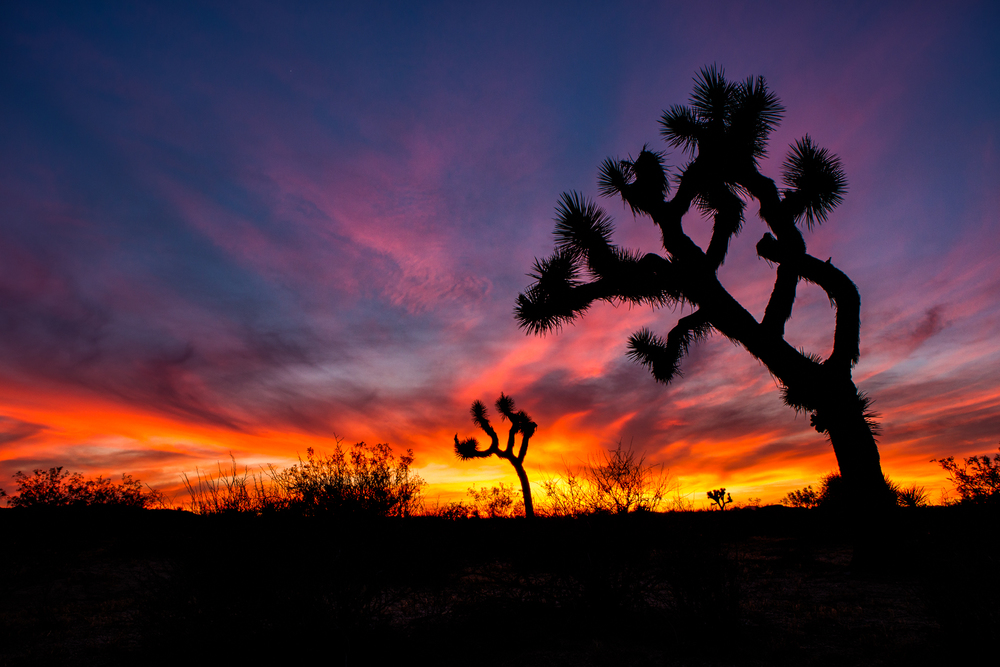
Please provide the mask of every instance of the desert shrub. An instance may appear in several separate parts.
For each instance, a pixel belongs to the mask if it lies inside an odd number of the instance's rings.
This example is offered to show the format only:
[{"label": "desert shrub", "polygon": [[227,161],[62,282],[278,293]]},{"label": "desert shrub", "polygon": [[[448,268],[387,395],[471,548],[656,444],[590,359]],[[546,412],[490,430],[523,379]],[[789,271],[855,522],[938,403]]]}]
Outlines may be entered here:
[{"label": "desert shrub", "polygon": [[[842,508],[846,502],[846,491],[843,480],[838,473],[832,472],[823,477],[818,491],[814,490],[811,485],[788,493],[779,503],[787,506],[796,507],[835,509]],[[895,497],[896,505],[902,507],[922,507],[928,504],[926,489],[922,486],[914,485],[904,488],[886,477],[886,486]]]},{"label": "desert shrub", "polygon": [[901,507],[913,508],[918,507],[924,507],[929,504],[927,491],[925,487],[914,484],[909,487],[895,489],[897,497],[897,505]]},{"label": "desert shrub", "polygon": [[307,451],[307,458],[282,472],[276,480],[292,495],[291,505],[306,514],[332,514],[344,516],[410,516],[419,510],[424,480],[409,471],[413,458],[411,449],[397,460],[387,444],[368,445],[363,442],[356,443],[346,452],[339,441],[331,454],[319,457],[311,447]]},{"label": "desert shrub", "polygon": [[438,506],[428,511],[428,515],[451,520],[455,520],[468,518],[472,516],[473,507],[463,501],[452,501],[443,506]]},{"label": "desert shrub", "polygon": [[815,508],[819,506],[820,500],[820,493],[815,491],[810,484],[809,486],[789,492],[779,503],[791,507]]},{"label": "desert shrub", "polygon": [[270,465],[252,473],[246,465],[241,472],[233,459],[231,471],[225,472],[220,465],[217,477],[197,471],[195,481],[184,475],[183,480],[191,499],[189,506],[194,513],[205,514],[240,513],[259,515],[281,512],[290,512],[305,515],[370,516],[408,516],[417,512],[421,503],[421,490],[425,483],[420,477],[410,472],[413,456],[409,450],[397,460],[387,444],[368,445],[360,441],[346,450],[339,439],[332,453],[319,456],[312,447],[307,450],[307,456],[297,464],[279,471]]},{"label": "desert shrub", "polygon": [[230,472],[224,472],[219,463],[217,476],[202,473],[196,469],[196,478],[192,481],[185,473],[182,478],[190,499],[189,507],[193,513],[206,515],[211,514],[244,513],[258,515],[272,513],[288,509],[292,503],[293,497],[283,480],[280,473],[270,466],[266,469],[254,474],[245,465],[243,471],[238,470],[234,459],[231,456],[232,466]]},{"label": "desert shrub", "polygon": [[780,504],[792,507],[816,508],[821,507],[828,509],[842,507],[846,500],[846,492],[842,478],[838,473],[832,472],[822,477],[818,491],[813,489],[812,485],[788,493],[781,499]]},{"label": "desert shrub", "polygon": [[965,458],[964,465],[959,466],[955,461],[954,457],[949,457],[935,461],[949,474],[949,481],[953,484],[962,504],[995,504],[1000,503],[1000,453],[991,460],[989,455],[975,456]]},{"label": "desert shrub", "polygon": [[502,483],[489,488],[477,489],[473,487],[469,488],[467,493],[471,500],[471,506],[467,506],[469,510],[469,516],[479,518],[512,518],[525,516],[525,511],[523,499],[518,498],[514,491],[513,486]]},{"label": "desert shrub", "polygon": [[109,506],[151,508],[165,505],[163,494],[143,485],[140,481],[123,474],[120,483],[100,476],[95,479],[86,480],[81,473],[69,473],[60,466],[44,470],[36,468],[31,476],[19,471],[13,476],[18,490],[9,498],[8,503],[11,507],[64,506]]},{"label": "desert shrub", "polygon": [[567,468],[564,477],[546,481],[542,485],[546,495],[548,513],[559,516],[602,513],[621,514],[639,511],[656,511],[669,506],[676,509],[687,507],[688,503],[677,494],[676,499],[668,500],[668,492],[678,490],[662,466],[646,463],[644,455],[637,455],[630,447],[624,448],[620,441],[615,449],[609,450],[588,461],[578,474]]},{"label": "desert shrub", "polygon": [[685,512],[694,511],[694,501],[689,496],[685,496],[680,493],[680,487],[675,484],[672,485],[672,494],[664,498],[663,504],[658,507],[659,511],[680,512]]},{"label": "desert shrub", "polygon": [[573,516],[590,513],[598,510],[596,503],[590,502],[591,491],[586,488],[584,479],[567,469],[565,477],[547,480],[542,482],[542,487],[546,496],[545,513],[554,516]]}]

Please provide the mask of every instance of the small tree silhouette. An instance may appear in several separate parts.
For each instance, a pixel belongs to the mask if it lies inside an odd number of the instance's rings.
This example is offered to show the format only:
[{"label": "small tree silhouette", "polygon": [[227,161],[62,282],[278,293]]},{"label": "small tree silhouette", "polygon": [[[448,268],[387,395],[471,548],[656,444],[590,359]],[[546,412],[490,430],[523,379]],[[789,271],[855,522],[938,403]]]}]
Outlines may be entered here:
[{"label": "small tree silhouette", "polygon": [[724,511],[727,505],[733,502],[731,495],[727,493],[725,487],[707,492],[707,497],[717,505],[720,511]]},{"label": "small tree silhouette", "polygon": [[[824,261],[808,254],[800,224],[809,229],[822,222],[843,199],[847,183],[839,159],[805,136],[793,145],[783,165],[784,190],[759,171],[759,159],[765,156],[768,138],[785,111],[761,76],[731,83],[714,64],[697,75],[689,106],[673,105],[661,116],[662,135],[670,146],[684,150],[691,158],[678,172],[672,199],[663,154],[644,147],[635,159],[608,159],[602,164],[599,185],[602,196],[620,196],[633,213],[648,216],[660,229],[665,255],[643,254],[612,244],[613,221],[605,211],[576,192],[564,194],[557,209],[555,254],[534,263],[533,282],[516,300],[515,317],[529,333],[548,333],[583,314],[596,301],[654,306],[688,304],[695,310],[680,320],[664,339],[643,327],[629,339],[629,357],[649,368],[656,381],[667,383],[680,374],[680,362],[690,346],[717,331],[738,344],[763,363],[781,384],[785,403],[810,414],[813,427],[830,438],[844,481],[858,509],[894,504],[881,470],[870,400],[854,386],[851,370],[859,358],[860,298],[856,285],[828,259]],[[775,283],[763,315],[759,321],[727,291],[717,276],[732,241],[744,227],[744,208],[751,197],[759,202],[759,215],[770,229],[755,246],[758,256],[777,266]],[[823,288],[837,310],[832,351],[826,359],[797,350],[784,339],[785,325],[791,315],[798,284],[803,280]],[[681,221],[692,205],[715,221],[711,241],[702,249],[685,233]]]},{"label": "small tree silhouette", "polygon": [[[460,441],[456,433],[454,439],[454,451],[461,460],[468,460],[476,458],[484,458],[494,455],[509,461],[514,468],[520,481],[524,500],[525,514],[526,518],[533,518],[534,514],[529,481],[523,466],[530,438],[535,432],[537,425],[524,411],[517,411],[513,399],[501,393],[495,404],[497,410],[501,415],[502,420],[509,420],[511,424],[505,448],[501,449],[498,436],[490,423],[485,405],[479,400],[474,401],[470,410],[473,422],[483,430],[491,439],[490,447],[482,451],[478,448],[479,444],[475,437]],[[522,435],[520,447],[514,454],[515,440],[518,433]]]}]

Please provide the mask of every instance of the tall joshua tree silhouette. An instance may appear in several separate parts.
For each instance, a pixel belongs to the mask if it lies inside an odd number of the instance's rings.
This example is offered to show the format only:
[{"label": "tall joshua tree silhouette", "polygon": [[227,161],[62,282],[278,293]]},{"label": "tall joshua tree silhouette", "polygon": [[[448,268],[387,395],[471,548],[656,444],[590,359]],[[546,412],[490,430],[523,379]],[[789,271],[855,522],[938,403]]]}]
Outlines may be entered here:
[{"label": "tall joshua tree silhouette", "polygon": [[[854,384],[851,370],[859,358],[860,298],[856,285],[832,263],[809,256],[799,224],[808,229],[826,220],[830,211],[842,201],[847,182],[838,157],[817,146],[808,135],[793,144],[783,165],[783,190],[759,171],[759,159],[765,156],[768,137],[785,111],[761,76],[731,83],[716,65],[700,70],[688,106],[673,105],[661,115],[661,133],[669,146],[682,149],[690,158],[676,176],[672,199],[663,154],[644,147],[635,159],[606,159],[600,168],[599,187],[602,196],[620,195],[633,213],[648,216],[660,228],[665,255],[643,254],[612,245],[613,221],[604,210],[575,192],[561,195],[555,227],[556,247],[553,255],[535,262],[531,277],[536,281],[517,297],[515,315],[521,327],[534,334],[549,332],[583,314],[596,301],[664,306],[685,303],[695,310],[681,319],[664,339],[643,327],[629,338],[627,356],[649,368],[657,382],[667,383],[680,374],[679,363],[691,344],[717,331],[737,343],[762,362],[782,385],[782,397],[789,406],[810,413],[813,427],[830,438],[844,480],[857,504],[890,505],[875,438],[877,433],[869,400]],[[751,197],[759,202],[759,215],[770,229],[756,245],[757,255],[777,266],[775,284],[760,322],[723,288],[717,274],[733,238],[743,229],[745,206]],[[800,279],[822,287],[837,309],[832,351],[826,359],[796,350],[783,338]],[[683,232],[682,218],[692,205],[714,219],[712,238],[704,250]]]},{"label": "tall joshua tree silhouette", "polygon": [[[473,421],[492,439],[489,448],[480,451],[476,438],[470,438],[460,441],[456,433],[454,440],[454,451],[461,460],[468,460],[476,458],[484,458],[494,455],[509,461],[514,468],[521,483],[526,518],[534,518],[530,486],[523,464],[528,448],[529,441],[538,426],[524,411],[517,411],[513,399],[501,393],[495,404],[496,409],[501,415],[501,419],[509,420],[511,424],[505,448],[501,449],[498,436],[490,423],[485,405],[479,400],[474,401],[470,410]],[[514,451],[516,437],[519,432],[522,436],[520,447],[515,455]]]}]

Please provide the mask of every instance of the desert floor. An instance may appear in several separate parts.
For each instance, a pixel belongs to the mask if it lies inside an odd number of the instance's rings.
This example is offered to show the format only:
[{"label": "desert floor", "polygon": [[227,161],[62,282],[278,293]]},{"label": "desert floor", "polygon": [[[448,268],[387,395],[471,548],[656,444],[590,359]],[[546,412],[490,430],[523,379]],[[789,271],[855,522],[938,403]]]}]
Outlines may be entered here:
[{"label": "desert floor", "polygon": [[177,511],[21,510],[0,509],[0,664],[121,665],[234,663],[368,665],[393,664],[555,665],[962,665],[982,650],[997,655],[999,514],[965,506],[897,510],[879,521],[879,545],[867,558],[854,558],[854,530],[849,521],[819,511],[769,507],[729,511],[574,518],[444,520],[430,517],[368,521],[294,517],[199,516]]}]

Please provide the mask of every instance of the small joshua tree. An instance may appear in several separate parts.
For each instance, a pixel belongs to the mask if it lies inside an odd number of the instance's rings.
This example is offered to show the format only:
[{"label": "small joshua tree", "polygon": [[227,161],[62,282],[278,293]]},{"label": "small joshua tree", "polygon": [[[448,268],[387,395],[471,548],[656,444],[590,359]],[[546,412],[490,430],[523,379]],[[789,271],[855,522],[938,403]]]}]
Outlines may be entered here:
[{"label": "small joshua tree", "polygon": [[717,505],[720,511],[724,511],[727,505],[733,502],[731,495],[727,493],[725,487],[707,492],[707,497]]},{"label": "small joshua tree", "polygon": [[[665,339],[643,328],[629,338],[629,356],[649,369],[656,380],[667,384],[680,374],[680,363],[690,346],[717,331],[740,345],[766,366],[782,387],[782,397],[790,407],[810,413],[813,428],[828,435],[854,507],[890,506],[895,501],[883,478],[869,399],[853,384],[852,369],[859,357],[860,297],[856,285],[830,261],[808,255],[803,231],[823,222],[843,198],[847,184],[839,159],[806,136],[793,144],[783,165],[784,189],[759,171],[759,160],[766,155],[768,138],[785,110],[761,77],[734,82],[726,79],[721,68],[711,66],[698,74],[689,106],[673,105],[661,116],[662,134],[668,144],[687,153],[690,159],[670,177],[664,163],[665,154],[644,147],[635,159],[608,159],[602,164],[599,182],[601,195],[620,196],[634,214],[647,215],[660,230],[665,254],[643,254],[612,244],[613,221],[605,211],[575,192],[564,194],[557,211],[555,253],[534,263],[533,282],[517,299],[514,316],[529,333],[545,334],[582,315],[597,301],[654,306],[689,305],[694,312],[681,318]],[[759,203],[759,216],[769,229],[755,246],[758,256],[777,266],[775,283],[762,318],[758,320],[725,289],[717,275],[732,242],[744,228],[745,208],[751,198]],[[797,350],[783,337],[801,281],[817,285],[826,292],[837,311],[832,350],[826,359]],[[686,234],[681,221],[692,205],[714,222],[711,241],[703,249]]]},{"label": "small joshua tree", "polygon": [[[501,415],[502,420],[510,420],[511,426],[507,440],[506,447],[501,449],[498,435],[489,422],[486,406],[479,400],[474,401],[470,410],[474,422],[492,439],[489,448],[480,451],[476,437],[460,441],[456,433],[454,440],[454,450],[460,460],[468,460],[476,458],[484,458],[494,455],[509,461],[514,468],[520,481],[524,500],[525,516],[532,519],[534,515],[530,485],[523,464],[527,452],[529,440],[538,426],[524,411],[517,411],[512,398],[501,393],[495,404],[497,410]],[[521,443],[516,455],[514,451],[516,436],[521,433]]]}]

